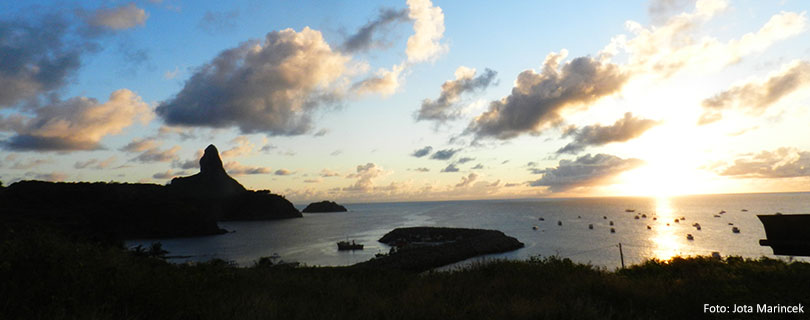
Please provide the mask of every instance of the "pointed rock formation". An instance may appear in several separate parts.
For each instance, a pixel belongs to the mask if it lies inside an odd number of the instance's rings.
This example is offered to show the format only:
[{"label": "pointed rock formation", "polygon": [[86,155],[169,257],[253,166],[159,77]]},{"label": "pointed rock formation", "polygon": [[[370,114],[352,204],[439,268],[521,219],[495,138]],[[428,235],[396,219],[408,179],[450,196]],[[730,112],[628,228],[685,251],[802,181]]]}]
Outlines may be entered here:
[{"label": "pointed rock formation", "polygon": [[241,184],[227,174],[225,170],[217,149],[214,145],[209,145],[205,150],[203,155],[200,160],[200,172],[194,175],[186,177],[177,177],[172,179],[169,185],[170,188],[184,196],[224,198],[240,194],[247,191]]}]

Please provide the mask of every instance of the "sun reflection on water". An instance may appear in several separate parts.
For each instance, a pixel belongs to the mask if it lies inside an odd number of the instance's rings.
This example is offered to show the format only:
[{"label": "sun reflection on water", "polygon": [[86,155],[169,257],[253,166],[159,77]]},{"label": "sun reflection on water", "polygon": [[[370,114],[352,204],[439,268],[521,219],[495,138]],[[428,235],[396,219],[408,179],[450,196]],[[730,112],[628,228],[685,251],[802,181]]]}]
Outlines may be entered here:
[{"label": "sun reflection on water", "polygon": [[674,231],[674,226],[667,226],[667,223],[671,223],[675,217],[674,211],[671,206],[669,197],[658,197],[656,200],[656,211],[657,223],[653,227],[654,234],[650,240],[654,243],[653,253],[653,258],[665,261],[669,260],[680,254],[680,246]]}]

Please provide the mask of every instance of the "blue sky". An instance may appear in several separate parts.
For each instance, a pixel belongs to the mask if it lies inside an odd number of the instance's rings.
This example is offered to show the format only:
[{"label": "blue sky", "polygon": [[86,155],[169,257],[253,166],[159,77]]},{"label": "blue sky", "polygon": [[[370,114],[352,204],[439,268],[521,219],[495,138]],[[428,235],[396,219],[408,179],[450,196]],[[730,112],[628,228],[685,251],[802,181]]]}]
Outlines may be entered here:
[{"label": "blue sky", "polygon": [[[0,4],[0,108],[0,179],[6,184],[21,180],[167,182],[174,176],[194,174],[198,152],[213,143],[219,148],[228,171],[249,188],[273,190],[301,203],[312,200],[376,201],[747,192],[806,191],[810,185],[810,143],[805,139],[810,112],[810,51],[806,3],[799,1],[669,1],[468,3],[462,1],[356,2],[166,1],[34,2]],[[348,40],[365,30],[369,35],[350,48]]]}]

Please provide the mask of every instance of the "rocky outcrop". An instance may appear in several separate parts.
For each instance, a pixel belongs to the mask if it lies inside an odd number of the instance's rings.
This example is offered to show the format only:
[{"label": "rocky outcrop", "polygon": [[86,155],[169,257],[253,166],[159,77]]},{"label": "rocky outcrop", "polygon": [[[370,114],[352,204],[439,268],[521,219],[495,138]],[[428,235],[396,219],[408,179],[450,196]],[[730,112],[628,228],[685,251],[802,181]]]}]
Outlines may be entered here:
[{"label": "rocky outcrop", "polygon": [[227,174],[225,170],[217,149],[214,145],[209,145],[205,150],[200,160],[200,172],[194,175],[186,177],[179,177],[172,179],[168,186],[174,196],[198,203],[204,203],[211,208],[217,220],[264,220],[303,217],[290,201],[279,195],[273,194],[266,190],[260,191],[250,191],[246,189],[238,182]]},{"label": "rocky outcrop", "polygon": [[336,212],[344,212],[348,211],[344,206],[340,205],[332,201],[328,201],[324,201],[311,203],[301,212],[310,213]]},{"label": "rocky outcrop", "polygon": [[358,267],[384,268],[420,272],[457,262],[480,255],[512,251],[523,247],[525,245],[516,239],[496,230],[426,227],[413,227],[409,228],[398,228],[384,235],[379,241],[395,247],[390,253],[353,266]]},{"label": "rocky outcrop", "polygon": [[225,198],[241,194],[247,191],[241,184],[227,174],[224,168],[217,149],[214,145],[209,145],[205,150],[203,155],[200,160],[200,172],[191,176],[173,178],[168,186],[175,193],[182,196],[204,198]]},{"label": "rocky outcrop", "polygon": [[191,176],[172,179],[170,185],[114,183],[61,183],[38,181],[20,181],[0,190],[0,223],[7,221],[17,221],[43,223],[56,226],[72,234],[103,240],[114,240],[140,238],[160,238],[211,235],[226,232],[218,227],[217,221],[228,220],[262,220],[301,217],[301,213],[286,198],[266,191],[249,191],[226,173],[216,147],[210,144],[200,160],[200,173]]}]

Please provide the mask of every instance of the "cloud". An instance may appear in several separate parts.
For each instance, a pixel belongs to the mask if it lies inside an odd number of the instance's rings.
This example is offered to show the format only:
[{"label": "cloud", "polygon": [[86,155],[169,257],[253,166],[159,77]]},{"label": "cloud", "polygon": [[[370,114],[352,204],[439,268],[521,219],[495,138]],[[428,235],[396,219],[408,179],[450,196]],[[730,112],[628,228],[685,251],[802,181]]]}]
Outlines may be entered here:
[{"label": "cloud", "polygon": [[36,19],[20,19],[0,21],[0,56],[3,60],[0,64],[0,108],[13,106],[23,100],[33,98],[40,94],[54,91],[63,87],[72,77],[81,65],[81,56],[90,50],[90,46],[84,41],[69,41],[73,26],[61,16],[53,15],[44,15]]},{"label": "cloud", "polygon": [[627,159],[623,159],[616,156],[605,154],[598,154],[593,157],[590,153],[573,160],[561,160],[556,168],[547,168],[540,179],[530,183],[531,186],[547,186],[551,192],[561,192],[570,190],[581,187],[586,187],[608,183],[619,174],[625,171],[633,169],[643,164],[642,160],[633,158]]},{"label": "cloud", "polygon": [[160,172],[153,174],[152,178],[162,180],[171,179],[178,176],[182,176],[188,174],[184,171],[174,172],[172,170],[168,170],[165,172]]},{"label": "cloud", "polygon": [[470,169],[475,170],[477,170],[484,169],[484,168],[483,164],[480,163]]},{"label": "cloud", "polygon": [[806,151],[801,151],[794,148],[780,148],[773,151],[763,151],[757,154],[735,160],[733,164],[719,171],[719,174],[725,176],[732,176],[742,178],[783,178],[806,177],[810,176],[810,152]]},{"label": "cloud", "polygon": [[235,161],[229,161],[224,164],[224,168],[228,174],[236,176],[241,175],[267,174],[273,173],[271,169],[266,167],[256,167],[243,165]]},{"label": "cloud", "polygon": [[457,188],[461,188],[470,186],[473,182],[477,179],[478,175],[474,173],[470,173],[467,177],[462,177],[462,181],[454,186]]},{"label": "cloud", "polygon": [[322,129],[313,134],[313,137],[320,137],[324,136],[330,132],[330,130],[326,129]]},{"label": "cloud", "polygon": [[197,27],[209,34],[213,35],[213,34],[226,32],[234,30],[238,21],[239,13],[237,10],[233,10],[225,12],[220,12],[206,11],[205,13],[198,23]]},{"label": "cloud", "polygon": [[117,157],[112,156],[104,160],[99,160],[94,158],[84,161],[79,161],[75,162],[74,167],[76,169],[84,169],[86,168],[98,170],[105,169],[117,161]]},{"label": "cloud", "polygon": [[19,161],[13,164],[10,169],[15,170],[27,170],[38,167],[38,166],[53,163],[53,161],[48,159],[34,159],[27,162],[21,162]]},{"label": "cloud", "polygon": [[431,171],[427,168],[423,167],[421,167],[413,169],[413,171],[420,172],[427,172]]},{"label": "cloud", "polygon": [[457,163],[462,164],[475,160],[475,158],[467,157],[463,157],[459,159],[458,159]]},{"label": "cloud", "polygon": [[701,102],[705,111],[697,122],[701,125],[717,121],[722,118],[722,110],[736,108],[748,110],[750,113],[758,115],[763,113],[767,108],[784,97],[810,84],[810,61],[795,61],[784,66],[780,72],[770,75],[768,79],[760,83],[751,82],[733,87]]},{"label": "cloud", "polygon": [[58,151],[91,150],[100,148],[99,142],[104,136],[117,134],[137,120],[145,125],[152,117],[152,112],[148,105],[142,101],[140,97],[126,88],[113,92],[106,103],[99,103],[96,99],[83,97],[73,98],[35,109],[35,116],[29,117],[18,115],[5,118],[0,117],[0,130],[4,128],[13,130],[17,133],[2,144],[6,149],[19,150]]},{"label": "cloud", "polygon": [[380,47],[385,45],[383,41],[374,37],[375,33],[382,31],[388,26],[395,23],[404,22],[408,20],[408,10],[381,9],[377,18],[367,23],[353,34],[347,37],[341,47],[343,51],[351,53],[366,51],[376,47]]},{"label": "cloud", "polygon": [[182,148],[179,145],[162,151],[159,147],[161,143],[153,139],[146,139],[136,139],[120,149],[122,151],[135,153],[140,151],[139,155],[132,159],[132,161],[147,162],[168,162],[175,161],[179,158],[176,153]]},{"label": "cloud", "polygon": [[411,155],[415,157],[420,158],[427,155],[431,152],[433,148],[430,146],[426,146],[422,148],[414,151]]},{"label": "cloud", "polygon": [[694,4],[697,0],[654,0],[649,3],[648,8],[648,13],[653,21],[657,24],[668,21],[673,14],[682,12],[688,5]]},{"label": "cloud", "polygon": [[455,163],[452,163],[440,171],[441,172],[451,173],[454,172],[459,172],[460,169],[457,167]]},{"label": "cloud", "polygon": [[238,144],[237,145],[227,150],[221,152],[221,156],[224,158],[236,157],[251,154],[256,146],[245,136],[238,136],[229,142]]},{"label": "cloud", "polygon": [[291,175],[294,173],[286,169],[279,169],[275,171],[274,174],[278,176],[284,176]]},{"label": "cloud", "polygon": [[144,25],[149,16],[143,9],[139,8],[133,3],[112,8],[101,8],[91,12],[87,18],[88,24],[95,27],[104,28],[112,30],[123,30],[132,28],[140,25]]},{"label": "cloud", "polygon": [[376,74],[353,84],[351,88],[353,92],[362,95],[376,93],[386,96],[393,94],[400,85],[400,77],[402,72],[405,68],[404,64],[391,66],[391,70],[380,68]]},{"label": "cloud", "polygon": [[374,189],[374,179],[384,174],[384,171],[373,163],[368,163],[365,165],[358,165],[356,169],[356,173],[353,173],[346,176],[348,178],[353,178],[357,179],[353,185],[343,188],[342,191],[357,192],[366,192]]},{"label": "cloud", "polygon": [[494,137],[500,139],[511,139],[523,133],[541,132],[547,125],[562,121],[560,113],[565,109],[592,103],[605,96],[618,92],[629,77],[618,65],[598,61],[590,57],[580,57],[568,62],[562,63],[567,53],[564,49],[560,54],[551,53],[547,56],[542,70],[539,74],[533,70],[525,70],[518,77],[510,95],[499,100],[490,103],[489,110],[475,118],[469,125],[465,132],[475,134],[476,138]]},{"label": "cloud", "polygon": [[424,120],[433,120],[442,122],[460,117],[460,110],[454,109],[455,104],[461,99],[461,95],[466,92],[472,92],[486,89],[493,81],[498,73],[490,69],[485,69],[484,73],[475,78],[476,70],[473,68],[469,68],[462,66],[455,71],[455,80],[446,81],[442,84],[440,96],[436,100],[424,99],[418,112],[417,117],[417,121]]},{"label": "cloud", "polygon": [[430,157],[430,159],[441,160],[447,160],[453,157],[457,152],[461,151],[461,149],[445,149],[437,151]]},{"label": "cloud", "polygon": [[730,64],[738,63],[744,56],[763,51],[776,42],[802,33],[806,28],[806,18],[804,13],[782,12],[771,17],[768,22],[757,31],[746,34],[737,39],[732,39],[726,42],[701,34],[699,27],[727,8],[728,2],[720,0],[703,0],[695,2],[695,11],[672,16],[663,25],[644,28],[638,22],[628,21],[626,26],[635,35],[629,39],[623,35],[615,37],[600,55],[610,57],[624,50],[628,55],[628,67],[635,73],[653,73],[663,77],[668,77],[685,68],[702,71],[719,69]]},{"label": "cloud", "polygon": [[628,112],[620,119],[610,126],[602,126],[598,124],[586,126],[578,129],[574,128],[567,130],[562,137],[573,137],[575,140],[555,152],[558,154],[576,154],[582,151],[589,146],[599,146],[614,142],[624,142],[638,137],[651,128],[661,123],[658,121],[633,117],[632,113]]},{"label": "cloud", "polygon": [[60,172],[44,173],[40,173],[28,172],[24,175],[29,176],[33,176],[34,179],[39,180],[58,182],[66,180],[69,176],[65,173]]},{"label": "cloud", "polygon": [[409,63],[435,60],[440,55],[447,51],[447,46],[440,43],[442,37],[445,30],[444,23],[444,15],[441,8],[434,6],[430,0],[408,0],[407,3],[409,8],[408,17],[414,21],[413,28],[415,33],[408,38],[406,50],[407,59]]},{"label": "cloud", "polygon": [[305,183],[320,183],[323,181],[320,179],[306,179],[302,181]]},{"label": "cloud", "polygon": [[320,173],[318,174],[322,177],[331,177],[340,176],[340,173],[327,169],[322,169]]},{"label": "cloud", "polygon": [[311,114],[321,106],[339,100],[341,93],[336,84],[346,69],[345,64],[350,58],[332,50],[318,31],[306,27],[300,32],[289,29],[267,33],[264,42],[248,41],[234,48],[223,51],[209,63],[199,67],[176,96],[161,103],[155,111],[170,125],[202,126],[218,128],[237,127],[244,133],[265,133],[269,135],[297,135],[305,133],[311,129]]}]

